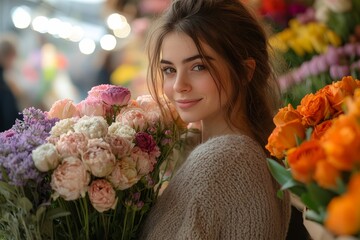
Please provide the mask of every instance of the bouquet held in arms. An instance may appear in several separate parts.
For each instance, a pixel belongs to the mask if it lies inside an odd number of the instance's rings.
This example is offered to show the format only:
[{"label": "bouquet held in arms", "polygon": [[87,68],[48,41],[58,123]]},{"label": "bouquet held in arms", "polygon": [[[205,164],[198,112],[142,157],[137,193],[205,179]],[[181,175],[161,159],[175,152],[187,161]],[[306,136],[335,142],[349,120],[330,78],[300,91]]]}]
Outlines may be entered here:
[{"label": "bouquet held in arms", "polygon": [[127,88],[111,85],[100,85],[92,88],[88,93],[87,99],[75,105],[72,100],[65,99],[55,102],[46,114],[49,119],[57,119],[46,140],[33,149],[31,156],[34,165],[39,173],[44,175],[50,187],[50,203],[47,207],[42,228],[51,229],[46,234],[53,239],[132,239],[136,238],[140,225],[161,191],[162,184],[171,177],[167,172],[174,163],[172,151],[181,146],[180,135],[186,127],[177,115],[175,110],[165,100],[161,103],[168,107],[162,113],[158,104],[148,95],[140,96],[135,100],[131,98],[131,93]]},{"label": "bouquet held in arms", "polygon": [[333,239],[346,236],[350,239],[359,239],[360,235],[360,96],[360,81],[349,77],[344,77],[339,81],[327,85],[315,93],[306,95],[296,109],[289,105],[280,109],[274,119],[276,127],[270,136],[266,147],[276,160],[268,159],[269,168],[273,176],[281,185],[283,190],[289,190],[304,206],[304,223],[314,239]]}]

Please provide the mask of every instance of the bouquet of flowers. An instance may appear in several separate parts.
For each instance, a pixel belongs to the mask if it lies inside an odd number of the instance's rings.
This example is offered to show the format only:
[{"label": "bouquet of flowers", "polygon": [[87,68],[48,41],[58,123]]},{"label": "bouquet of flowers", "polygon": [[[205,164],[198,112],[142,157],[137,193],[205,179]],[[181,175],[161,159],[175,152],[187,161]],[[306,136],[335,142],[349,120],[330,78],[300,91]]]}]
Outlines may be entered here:
[{"label": "bouquet of flowers", "polygon": [[167,111],[161,112],[158,104],[148,95],[139,97],[135,100],[131,99],[131,94],[127,88],[110,85],[99,85],[90,90],[86,99],[75,105],[71,99],[60,100],[54,103],[51,108],[46,114],[47,118],[58,120],[48,132],[48,138],[31,151],[32,165],[36,167],[37,171],[45,176],[43,180],[50,186],[51,201],[46,208],[46,214],[43,221],[49,231],[46,235],[54,239],[131,239],[136,238],[140,225],[161,191],[164,182],[168,181],[171,176],[169,172],[175,162],[172,158],[174,149],[181,147],[180,135],[186,127],[168,102],[162,100],[161,104],[168,106]]},{"label": "bouquet of flowers", "polygon": [[[344,77],[340,80],[324,87],[315,93],[306,95],[295,109],[290,105],[280,109],[274,119],[276,127],[270,136],[266,147],[276,160],[268,159],[269,168],[273,176],[280,184],[283,190],[288,190],[297,197],[305,207],[304,213],[305,219],[318,223],[328,231],[330,236],[343,236],[345,235],[360,238],[360,193],[359,189],[360,177],[360,81],[349,77]],[[278,162],[282,160],[283,164]]]}]

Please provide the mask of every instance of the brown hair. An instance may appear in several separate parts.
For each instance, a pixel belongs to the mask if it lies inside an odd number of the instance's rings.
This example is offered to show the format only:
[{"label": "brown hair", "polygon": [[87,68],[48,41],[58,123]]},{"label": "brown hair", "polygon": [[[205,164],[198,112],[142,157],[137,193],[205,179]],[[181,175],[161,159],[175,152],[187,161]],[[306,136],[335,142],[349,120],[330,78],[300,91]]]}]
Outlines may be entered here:
[{"label": "brown hair", "polygon": [[[272,67],[270,63],[269,49],[266,34],[260,23],[243,4],[236,0],[175,0],[165,14],[153,25],[153,29],[148,40],[148,55],[149,59],[148,78],[148,83],[151,94],[156,98],[163,95],[162,88],[163,78],[160,68],[160,60],[161,48],[164,37],[171,32],[181,32],[187,34],[194,42],[198,49],[200,55],[204,55],[201,43],[205,43],[217,52],[227,64],[230,75],[230,79],[224,82],[214,70],[214,66],[204,58],[205,63],[209,68],[220,93],[221,88],[225,89],[229,100],[225,105],[227,121],[237,128],[241,128],[239,119],[243,117],[241,113],[243,112],[257,141],[263,146],[267,144],[267,139],[273,128],[272,116],[277,106],[279,89],[274,77]],[[249,68],[245,65],[248,59],[255,60],[256,66],[251,79],[247,79]]]}]

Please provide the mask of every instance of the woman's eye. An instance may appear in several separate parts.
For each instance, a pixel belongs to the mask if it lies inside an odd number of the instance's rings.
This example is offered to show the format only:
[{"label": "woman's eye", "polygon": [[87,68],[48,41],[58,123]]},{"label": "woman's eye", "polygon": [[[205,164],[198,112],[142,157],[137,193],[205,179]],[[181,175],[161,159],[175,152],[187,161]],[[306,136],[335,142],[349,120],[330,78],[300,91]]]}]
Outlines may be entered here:
[{"label": "woman's eye", "polygon": [[162,71],[165,75],[170,74],[176,72],[174,68],[170,67],[165,67],[161,69],[163,70]]},{"label": "woman's eye", "polygon": [[203,65],[197,65],[192,69],[195,71],[200,71],[205,70],[205,66]]}]

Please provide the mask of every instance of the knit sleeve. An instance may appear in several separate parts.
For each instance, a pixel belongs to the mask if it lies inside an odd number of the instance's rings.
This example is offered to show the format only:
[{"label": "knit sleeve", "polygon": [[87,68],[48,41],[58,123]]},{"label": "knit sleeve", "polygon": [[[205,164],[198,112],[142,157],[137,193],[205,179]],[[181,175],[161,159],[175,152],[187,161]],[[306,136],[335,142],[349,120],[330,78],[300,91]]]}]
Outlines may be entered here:
[{"label": "knit sleeve", "polygon": [[264,155],[261,148],[252,142],[240,141],[238,137],[227,137],[214,139],[201,148],[196,149],[188,158],[192,158],[191,173],[194,177],[190,183],[193,187],[187,205],[185,214],[178,233],[178,239],[281,239],[278,233],[281,227],[279,221],[281,208],[275,195],[276,191],[273,187],[271,178],[267,170]]}]

